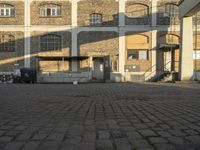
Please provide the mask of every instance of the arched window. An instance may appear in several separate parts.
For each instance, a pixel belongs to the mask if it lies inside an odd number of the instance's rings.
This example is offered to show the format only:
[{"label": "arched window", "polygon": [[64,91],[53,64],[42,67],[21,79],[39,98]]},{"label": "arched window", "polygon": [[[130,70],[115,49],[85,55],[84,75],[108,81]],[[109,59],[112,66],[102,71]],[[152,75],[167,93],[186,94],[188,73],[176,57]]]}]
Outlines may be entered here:
[{"label": "arched window", "polygon": [[0,17],[11,17],[15,15],[15,10],[14,6],[7,4],[0,4]]},{"label": "arched window", "polygon": [[15,51],[15,37],[13,35],[1,34],[0,35],[0,53],[2,51],[6,52],[10,52]]},{"label": "arched window", "polygon": [[43,17],[54,17],[61,16],[61,6],[53,4],[47,4],[40,7],[40,16]]},{"label": "arched window", "polygon": [[160,44],[179,44],[179,36],[174,34],[163,34],[165,35],[161,35],[159,38]]},{"label": "arched window", "polygon": [[91,14],[90,15],[90,25],[101,25],[102,21],[102,14],[98,13],[93,13]]},{"label": "arched window", "polygon": [[41,51],[45,51],[56,50],[61,50],[61,38],[62,40],[61,36],[53,34],[47,34],[49,35],[45,35],[41,37],[40,42]]},{"label": "arched window", "polygon": [[149,15],[149,7],[147,5],[141,4],[131,4],[133,5],[129,5],[127,8],[126,13],[127,17],[134,18],[139,18],[148,17]]},{"label": "arched window", "polygon": [[166,4],[165,7],[165,16],[168,17],[178,17],[179,16],[179,12],[178,7],[176,4],[168,3],[170,4]]}]

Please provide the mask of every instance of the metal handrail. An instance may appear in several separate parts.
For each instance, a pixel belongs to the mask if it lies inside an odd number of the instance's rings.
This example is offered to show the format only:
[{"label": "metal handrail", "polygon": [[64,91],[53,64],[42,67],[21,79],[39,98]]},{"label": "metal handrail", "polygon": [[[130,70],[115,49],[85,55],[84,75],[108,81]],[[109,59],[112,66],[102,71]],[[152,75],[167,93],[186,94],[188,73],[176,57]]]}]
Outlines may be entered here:
[{"label": "metal handrail", "polygon": [[[150,70],[152,70],[152,68],[153,68],[157,65],[153,65],[153,66],[147,69],[147,71],[146,70],[144,74],[143,74],[146,80],[147,78],[148,80],[148,77],[153,76],[151,75],[157,71],[156,68],[152,71],[151,71],[151,73],[147,76],[145,75],[148,73],[149,73]],[[165,69],[169,72],[171,72],[171,65],[170,68],[165,67],[173,61],[170,61],[169,61],[163,65],[164,70]],[[178,61],[174,61],[175,62],[180,62]]]}]

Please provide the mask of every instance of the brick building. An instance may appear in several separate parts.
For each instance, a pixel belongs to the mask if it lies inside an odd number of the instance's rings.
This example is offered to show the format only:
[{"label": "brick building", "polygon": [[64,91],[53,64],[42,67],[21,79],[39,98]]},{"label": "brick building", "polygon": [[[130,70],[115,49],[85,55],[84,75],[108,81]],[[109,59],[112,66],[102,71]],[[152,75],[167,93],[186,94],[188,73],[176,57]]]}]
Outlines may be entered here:
[{"label": "brick building", "polygon": [[[81,82],[95,80],[130,81],[136,81],[154,79],[171,72],[179,73],[179,49],[180,23],[178,15],[178,6],[179,0],[47,0],[0,0],[0,74],[11,73],[16,69],[23,68],[35,68],[38,73],[38,81],[51,82],[70,82],[76,80]],[[195,64],[198,64],[199,54],[200,51],[196,51],[195,60]],[[199,65],[194,65],[197,72],[200,68]],[[197,42],[196,49],[200,49],[200,47]]]}]

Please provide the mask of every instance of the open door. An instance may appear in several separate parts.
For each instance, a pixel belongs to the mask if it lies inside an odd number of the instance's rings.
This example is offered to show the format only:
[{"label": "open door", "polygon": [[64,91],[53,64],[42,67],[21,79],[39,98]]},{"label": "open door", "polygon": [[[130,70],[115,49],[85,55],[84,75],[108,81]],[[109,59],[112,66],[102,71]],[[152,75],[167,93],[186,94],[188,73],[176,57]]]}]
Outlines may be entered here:
[{"label": "open door", "polygon": [[98,80],[110,80],[110,58],[109,56],[106,56],[102,57],[94,57],[93,60],[93,70],[92,75],[93,79]]}]

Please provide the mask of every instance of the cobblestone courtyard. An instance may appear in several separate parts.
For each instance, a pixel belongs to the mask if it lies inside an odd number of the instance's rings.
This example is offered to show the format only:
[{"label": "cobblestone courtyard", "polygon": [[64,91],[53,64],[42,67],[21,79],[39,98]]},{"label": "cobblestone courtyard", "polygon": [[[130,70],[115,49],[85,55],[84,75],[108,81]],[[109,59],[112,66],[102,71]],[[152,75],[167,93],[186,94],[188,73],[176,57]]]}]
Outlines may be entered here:
[{"label": "cobblestone courtyard", "polygon": [[127,84],[111,83],[105,84],[83,84],[74,86],[69,84],[37,84],[33,85],[23,84],[0,84],[0,150],[155,150],[200,150],[200,85],[196,84],[186,84],[182,85],[178,84]]}]

